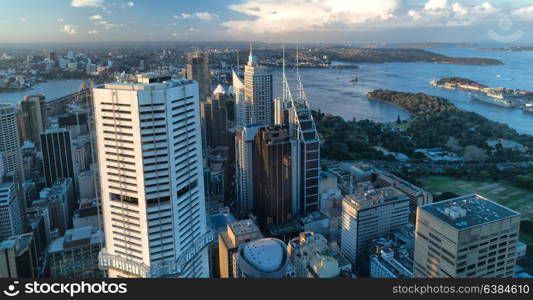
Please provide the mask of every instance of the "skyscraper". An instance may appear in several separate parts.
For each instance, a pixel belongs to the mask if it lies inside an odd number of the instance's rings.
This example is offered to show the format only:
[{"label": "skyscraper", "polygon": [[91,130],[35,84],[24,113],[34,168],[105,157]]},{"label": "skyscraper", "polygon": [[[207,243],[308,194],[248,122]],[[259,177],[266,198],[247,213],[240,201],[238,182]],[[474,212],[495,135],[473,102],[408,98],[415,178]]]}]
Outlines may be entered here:
[{"label": "skyscraper", "polygon": [[41,134],[40,138],[43,156],[43,166],[45,177],[45,182],[47,187],[52,187],[56,181],[56,180],[64,178],[72,178],[73,182],[76,178],[74,169],[72,151],[72,143],[70,131],[63,129],[51,129]]},{"label": "skyscraper", "polygon": [[494,202],[479,195],[468,195],[418,207],[416,227],[414,261],[414,277],[432,278],[436,277],[453,278],[468,278],[513,277],[515,272],[516,254],[520,222],[520,217],[519,213]]},{"label": "skyscraper", "polygon": [[194,52],[187,54],[186,77],[188,79],[197,81],[199,86],[199,92],[200,102],[206,101],[206,98],[210,96],[211,92],[211,77],[209,69],[209,59],[207,53]]},{"label": "skyscraper", "polygon": [[47,113],[45,96],[41,94],[33,95],[25,96],[23,100],[19,102],[19,113],[20,135],[21,141],[30,141],[35,145],[37,149],[40,149],[40,134],[44,132],[47,128],[48,117]]},{"label": "skyscraper", "polygon": [[235,269],[236,263],[236,253],[240,245],[245,243],[263,238],[263,235],[255,223],[249,219],[239,221],[228,225],[226,230],[221,232],[218,234],[219,248],[219,265],[221,278],[232,278],[236,277]]},{"label": "skyscraper", "polygon": [[39,266],[37,250],[34,240],[33,233],[25,233],[27,234],[16,235],[9,238],[0,243],[0,278],[36,278],[38,273]]},{"label": "skyscraper", "polygon": [[236,163],[237,201],[238,208],[237,209],[238,213],[241,218],[245,218],[248,214],[252,212],[254,208],[254,201],[253,180],[254,176],[253,169],[253,165],[254,143],[256,135],[263,125],[248,125],[241,128],[236,129],[235,145]]},{"label": "skyscraper", "polygon": [[196,248],[197,241],[207,233],[202,158],[198,84],[190,80],[173,80],[168,76],[156,74],[143,74],[128,82],[108,84],[96,87],[93,91],[94,96],[100,179],[106,249],[100,254],[100,266],[109,270],[110,277],[146,277],[151,272],[162,274],[157,271],[162,264],[180,262],[178,272],[164,276],[195,277],[207,277],[209,273],[207,248]]},{"label": "skyscraper", "polygon": [[7,175],[12,175],[16,177],[19,186],[24,182],[24,178],[22,158],[19,135],[17,126],[16,113],[15,107],[10,104],[0,104],[0,153],[2,157],[4,173]]},{"label": "skyscraper", "polygon": [[207,145],[210,148],[214,148],[218,146],[222,146],[226,147],[228,143],[228,124],[227,107],[226,102],[228,97],[225,91],[221,85],[219,85],[212,96],[207,97],[206,101],[202,103],[202,112],[205,124]]},{"label": "skyscraper", "polygon": [[408,223],[409,217],[409,199],[406,195],[391,187],[377,189],[348,195],[343,199],[342,208],[341,239],[341,248],[342,252],[355,266],[365,276],[368,271],[368,253],[369,243],[374,239],[386,236]]},{"label": "skyscraper", "polygon": [[235,112],[236,126],[239,127],[252,124],[262,124],[268,126],[273,125],[274,118],[273,85],[273,81],[272,74],[268,73],[264,68],[258,65],[258,58],[254,56],[251,47],[248,64],[245,66],[244,81],[234,72],[233,75],[233,81],[235,97]]},{"label": "skyscraper", "polygon": [[282,225],[292,220],[293,214],[292,191],[292,175],[291,173],[293,160],[291,154],[292,148],[290,137],[286,128],[280,127],[262,127],[259,131],[255,138],[253,160],[253,181],[254,211],[261,229],[265,230],[271,226]]},{"label": "skyscraper", "polygon": [[12,178],[3,178],[3,172],[0,172],[0,241],[11,236],[24,233],[24,205],[15,183]]}]

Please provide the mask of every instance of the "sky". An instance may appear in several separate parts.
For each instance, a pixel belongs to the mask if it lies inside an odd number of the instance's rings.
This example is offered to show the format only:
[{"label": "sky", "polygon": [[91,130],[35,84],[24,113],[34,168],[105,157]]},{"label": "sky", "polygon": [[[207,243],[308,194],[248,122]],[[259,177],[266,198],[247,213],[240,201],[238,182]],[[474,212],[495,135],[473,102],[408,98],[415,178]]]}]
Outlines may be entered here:
[{"label": "sky", "polygon": [[472,42],[533,43],[533,0],[219,0],[15,0],[1,0],[0,5],[0,43],[55,42],[161,41],[202,41],[251,40],[271,42],[288,42],[297,40],[303,42]]}]

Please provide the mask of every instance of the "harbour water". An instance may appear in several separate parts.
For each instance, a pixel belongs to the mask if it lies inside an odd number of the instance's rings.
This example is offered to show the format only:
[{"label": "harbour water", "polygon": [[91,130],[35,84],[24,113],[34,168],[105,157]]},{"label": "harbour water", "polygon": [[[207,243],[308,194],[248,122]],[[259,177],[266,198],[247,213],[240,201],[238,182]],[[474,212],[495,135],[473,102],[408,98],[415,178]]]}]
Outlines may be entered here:
[{"label": "harbour water", "polygon": [[[313,108],[339,115],[349,120],[354,119],[370,119],[378,122],[395,121],[398,115],[406,119],[408,115],[397,107],[373,100],[369,100],[365,95],[370,91],[376,89],[387,89],[408,92],[419,92],[444,97],[450,100],[462,110],[472,111],[498,122],[505,123],[519,132],[533,135],[533,114],[526,113],[518,109],[508,109],[472,100],[467,92],[441,89],[429,85],[430,80],[448,77],[461,77],[474,80],[492,87],[504,87],[518,89],[533,90],[533,73],[530,68],[533,64],[533,52],[484,51],[473,49],[453,48],[429,49],[437,53],[454,57],[478,57],[493,58],[503,61],[505,65],[489,66],[440,64],[434,63],[386,63],[382,64],[362,63],[357,64],[361,68],[340,70],[330,69],[301,69],[300,71],[310,103]],[[281,70],[273,70],[275,81],[275,90],[280,90]],[[357,83],[349,81],[356,76],[360,79]],[[294,77],[294,70],[289,70],[288,77]],[[345,64],[340,61],[336,64]]]},{"label": "harbour water", "polygon": [[[494,58],[503,61],[505,65],[491,66],[477,66],[428,63],[389,63],[379,64],[361,63],[359,69],[301,69],[300,71],[311,107],[315,109],[341,116],[347,120],[358,119],[368,119],[378,122],[386,122],[395,121],[399,114],[402,119],[407,119],[410,115],[398,107],[378,101],[367,99],[366,94],[370,91],[378,88],[410,92],[420,92],[448,98],[461,109],[475,112],[497,122],[505,123],[519,132],[533,135],[533,114],[524,112],[518,109],[508,109],[472,100],[467,92],[441,89],[429,85],[430,80],[448,77],[463,77],[493,87],[533,90],[533,52],[484,51],[474,49],[452,48],[430,49],[430,51],[454,57],[479,57]],[[31,89],[9,93],[0,93],[0,102],[16,103],[22,99],[25,94],[45,93],[49,100],[77,91],[83,80],[55,80],[37,85]],[[273,68],[275,97],[281,95],[281,70]],[[287,70],[288,78],[294,78],[295,70]],[[358,77],[358,82],[350,82],[354,77]]]}]

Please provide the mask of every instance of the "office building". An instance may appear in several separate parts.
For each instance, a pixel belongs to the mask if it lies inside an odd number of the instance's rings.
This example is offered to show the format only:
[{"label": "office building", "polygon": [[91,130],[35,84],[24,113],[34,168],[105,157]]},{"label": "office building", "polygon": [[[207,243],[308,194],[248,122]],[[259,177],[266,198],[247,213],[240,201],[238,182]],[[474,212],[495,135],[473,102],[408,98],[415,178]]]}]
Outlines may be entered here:
[{"label": "office building", "polygon": [[243,80],[238,73],[232,72],[233,89],[235,102],[234,105],[234,111],[235,127],[239,128],[247,125],[252,124],[251,115],[251,111],[252,107],[251,104],[245,101],[245,85]]},{"label": "office building", "polygon": [[250,49],[249,61],[245,67],[244,80],[244,102],[251,106],[249,113],[250,124],[263,124],[267,126],[273,126],[273,107],[273,81],[272,74],[268,72],[263,67],[259,66],[257,57],[253,55],[252,49]]},{"label": "office building", "polygon": [[24,233],[25,228],[24,223],[24,205],[15,183],[10,177],[3,177],[0,171],[0,241],[11,236]]},{"label": "office building", "polygon": [[219,272],[221,278],[235,278],[236,276],[235,268],[236,264],[235,259],[235,255],[240,245],[245,243],[263,238],[263,235],[255,223],[251,219],[247,219],[228,224],[225,230],[218,233],[219,253]]},{"label": "office building", "polygon": [[17,127],[16,110],[14,106],[10,104],[0,104],[0,153],[2,157],[4,174],[15,176],[18,188],[22,190],[21,185],[24,181],[24,177],[23,166],[18,128]]},{"label": "office building", "polygon": [[409,199],[406,195],[391,187],[372,190],[348,195],[343,199],[342,208],[341,237],[341,245],[342,253],[353,263],[355,268],[364,276],[368,275],[368,252],[369,242],[377,238],[387,236],[401,227],[408,223],[409,215]]},{"label": "office building", "polygon": [[63,129],[51,129],[40,135],[43,158],[43,166],[45,178],[45,183],[47,187],[51,187],[59,179],[70,178],[74,181],[76,178],[74,168],[72,152],[72,143],[70,131]]},{"label": "office building", "polygon": [[254,198],[253,181],[254,177],[253,168],[254,163],[253,159],[254,151],[254,144],[256,136],[259,130],[263,125],[254,124],[256,125],[247,125],[241,128],[236,128],[235,146],[236,160],[235,164],[236,168],[236,181],[238,214],[240,218],[244,218],[254,210]]},{"label": "office building", "polygon": [[287,246],[281,240],[270,238],[264,238],[242,244],[238,249],[236,256],[236,278],[288,278],[295,277],[294,269],[288,258]]},{"label": "office building", "polygon": [[516,261],[516,249],[518,240],[520,221],[520,214],[479,195],[468,195],[418,207],[416,227],[414,262],[414,277],[433,278],[437,277],[452,278],[482,278],[505,277],[510,278],[514,276]]},{"label": "office building", "polygon": [[200,102],[206,101],[206,98],[210,96],[211,92],[211,77],[209,69],[209,58],[207,53],[194,52],[187,54],[186,78],[198,82],[199,94],[199,98]]},{"label": "office building", "polygon": [[37,258],[38,256],[33,237],[33,233],[25,233],[27,234],[15,235],[1,242],[0,243],[0,278],[36,278],[37,276],[39,267]]},{"label": "office building", "polygon": [[50,219],[50,228],[54,231],[56,235],[63,235],[66,229],[71,227],[74,211],[77,207],[77,203],[74,196],[73,183],[71,178],[58,179],[52,187],[45,188],[39,192],[40,199],[33,202],[33,206],[37,207],[48,208]]},{"label": "office building", "polygon": [[260,129],[255,138],[253,160],[253,181],[254,211],[257,218],[259,227],[265,230],[270,227],[284,224],[290,222],[293,216],[292,189],[292,181],[291,172],[293,163],[291,154],[292,148],[291,140],[286,128],[278,127],[274,127],[268,128],[264,127]]},{"label": "office building", "polygon": [[206,132],[206,140],[208,148],[214,148],[218,146],[228,147],[228,127],[227,104],[228,97],[224,89],[219,85],[212,96],[207,97],[206,101],[202,103],[202,113],[205,124]]},{"label": "office building", "polygon": [[52,278],[103,278],[105,274],[98,266],[98,256],[103,244],[103,237],[102,232],[91,226],[66,230],[65,235],[52,241],[48,250],[48,262],[50,270],[50,274]]},{"label": "office building", "polygon": [[[151,73],[139,75],[127,81],[97,86],[93,91],[94,97],[100,180],[101,188],[105,243],[106,247],[99,258],[101,267],[107,269],[110,277],[141,277],[152,276],[207,277],[209,273],[207,249],[195,246],[209,240],[203,238],[207,233],[205,210],[205,201],[202,158],[198,84],[190,80],[172,80],[169,76]],[[170,275],[162,266],[178,262]]]},{"label": "office building", "polygon": [[19,102],[19,125],[21,142],[28,141],[32,142],[40,150],[40,134],[45,132],[47,129],[48,116],[47,112],[45,96],[41,94],[33,95],[25,96],[23,100]]},{"label": "office building", "polygon": [[383,238],[379,238],[371,241],[371,254],[369,259],[370,269],[370,278],[413,278],[413,259],[411,251],[404,245],[399,246],[391,239]]},{"label": "office building", "polygon": [[340,250],[335,243],[330,244],[323,235],[311,232],[303,232],[297,237],[288,242],[288,250],[289,258],[294,268],[296,278],[326,278],[351,277],[351,265],[349,261],[340,254]]}]

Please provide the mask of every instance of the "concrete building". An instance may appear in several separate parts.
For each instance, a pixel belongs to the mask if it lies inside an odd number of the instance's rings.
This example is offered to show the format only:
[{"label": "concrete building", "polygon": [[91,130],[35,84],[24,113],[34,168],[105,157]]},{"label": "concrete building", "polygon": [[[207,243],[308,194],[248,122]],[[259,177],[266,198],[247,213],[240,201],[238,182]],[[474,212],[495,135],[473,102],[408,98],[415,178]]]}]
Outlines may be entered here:
[{"label": "concrete building", "polygon": [[238,249],[236,256],[236,278],[288,278],[295,277],[294,269],[289,259],[286,245],[281,240],[270,238],[265,238],[242,244]]},{"label": "concrete building", "polygon": [[235,145],[236,161],[236,181],[238,213],[240,218],[246,218],[246,216],[254,210],[253,167],[254,142],[259,129],[263,127],[263,125],[257,124],[247,125],[241,128],[236,129]]},{"label": "concrete building", "polygon": [[215,91],[214,94],[206,98],[205,102],[202,102],[202,117],[205,123],[206,140],[208,148],[214,148],[218,146],[228,147],[228,123],[227,106],[228,96],[220,84]]},{"label": "concrete building", "polygon": [[209,69],[209,58],[207,53],[194,52],[187,54],[186,78],[198,82],[199,92],[199,98],[200,102],[206,101],[206,98],[210,96],[211,92],[211,77]]},{"label": "concrete building", "polygon": [[434,278],[438,277],[451,278],[474,278],[513,277],[515,272],[516,256],[520,222],[520,214],[479,195],[472,194],[419,207],[417,215],[414,260],[414,277]]},{"label": "concrete building", "polygon": [[11,104],[0,104],[0,154],[2,158],[4,175],[14,175],[16,179],[17,187],[22,190],[21,186],[24,181],[24,177],[22,157],[20,145],[19,131],[17,126],[16,111],[15,107]]},{"label": "concrete building", "polygon": [[245,68],[243,83],[238,76],[234,73],[234,83],[236,99],[236,117],[238,127],[253,124],[262,124],[266,126],[273,126],[273,102],[273,81],[272,74],[268,72],[263,68],[259,66],[257,57],[253,55],[251,48],[248,62]]},{"label": "concrete building", "polygon": [[374,254],[370,255],[370,278],[413,278],[413,256],[405,245],[399,246],[396,245],[393,240],[383,238],[379,238],[372,241],[372,248]]},{"label": "concrete building", "polygon": [[11,236],[21,234],[25,231],[24,212],[24,204],[22,201],[21,196],[15,182],[14,182],[12,177],[4,177],[4,174],[2,164],[2,158],[0,155],[0,241]]},{"label": "concrete building", "polygon": [[341,246],[342,252],[354,265],[363,276],[368,274],[368,252],[369,242],[380,237],[387,236],[396,230],[408,223],[409,217],[409,199],[406,195],[391,187],[379,189],[347,195],[343,200],[342,209],[341,240]]},{"label": "concrete building", "polygon": [[16,235],[9,238],[0,243],[0,278],[36,278],[39,267],[37,257],[38,257],[37,252],[33,238],[33,233],[28,233],[26,234]]},{"label": "concrete building", "polygon": [[39,200],[33,201],[33,206],[47,208],[49,212],[50,220],[50,227],[52,231],[56,231],[55,235],[63,235],[66,229],[70,228],[72,223],[72,218],[74,211],[77,207],[74,195],[73,185],[71,177],[55,181],[57,182],[51,187],[41,190],[39,194]]},{"label": "concrete building", "polygon": [[295,269],[295,278],[326,278],[351,277],[351,265],[349,261],[340,254],[340,250],[336,243],[330,244],[324,236],[311,232],[302,232],[300,236],[291,240],[288,244],[288,252],[290,260]]},{"label": "concrete building", "polygon": [[48,124],[47,126],[48,119],[45,95],[38,94],[36,95],[31,95],[25,96],[23,100],[19,102],[18,106],[19,108],[19,120],[20,136],[21,142],[26,141],[30,141],[40,150],[40,134],[45,132],[47,130]]},{"label": "concrete building", "polygon": [[[107,268],[110,277],[144,277],[149,276],[205,277],[209,275],[207,249],[195,246],[208,240],[206,222],[198,86],[196,82],[187,79],[173,80],[168,76],[153,73],[138,75],[134,79],[119,83],[106,84],[93,89],[95,108],[96,126],[104,228],[106,246],[100,257],[101,268]],[[176,263],[172,274],[166,274],[163,266]]]},{"label": "concrete building", "polygon": [[220,278],[234,278],[238,276],[235,269],[236,265],[236,252],[241,245],[245,243],[263,238],[263,235],[255,223],[249,219],[228,224],[226,230],[218,233],[219,253],[219,262]]},{"label": "concrete building", "polygon": [[103,237],[102,232],[91,226],[67,230],[63,236],[52,241],[48,250],[48,262],[50,270],[50,274],[52,278],[103,278],[105,274],[98,266],[98,256],[103,244]]},{"label": "concrete building", "polygon": [[292,149],[292,145],[290,137],[286,128],[278,127],[263,128],[260,129],[255,138],[253,160],[253,177],[254,213],[257,218],[259,227],[264,230],[270,227],[284,224],[290,222],[294,216],[292,190],[292,169],[293,159],[291,155]]}]

